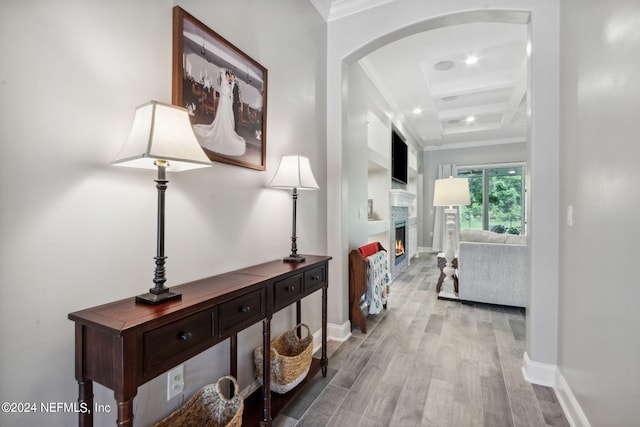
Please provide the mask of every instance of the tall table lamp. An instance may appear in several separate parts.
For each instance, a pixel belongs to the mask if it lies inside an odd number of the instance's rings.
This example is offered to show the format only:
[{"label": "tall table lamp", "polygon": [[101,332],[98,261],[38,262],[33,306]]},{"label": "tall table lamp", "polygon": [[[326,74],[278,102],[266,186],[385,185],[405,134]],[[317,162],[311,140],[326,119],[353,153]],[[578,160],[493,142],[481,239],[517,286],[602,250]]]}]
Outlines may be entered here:
[{"label": "tall table lamp", "polygon": [[293,219],[292,223],[291,252],[290,256],[283,259],[284,262],[302,262],[306,259],[297,253],[296,221],[296,217],[298,190],[317,190],[319,187],[313,175],[308,158],[303,156],[295,155],[282,157],[277,171],[270,184],[271,187],[292,190],[293,204]]},{"label": "tall table lamp", "polygon": [[[453,241],[453,236],[456,225],[457,210],[455,206],[470,205],[470,196],[468,179],[464,178],[451,178],[438,179],[435,182],[433,206],[446,206],[444,211],[446,219],[445,221],[447,237],[444,255],[446,261],[446,265],[442,271],[445,275],[445,289],[438,294],[438,298],[453,299],[458,299],[457,290],[453,286],[453,277],[455,270],[453,263],[455,257],[457,256]],[[452,291],[447,290],[450,285]]]},{"label": "tall table lamp", "polygon": [[166,281],[165,271],[164,238],[165,210],[165,192],[169,181],[166,178],[166,171],[181,171],[211,166],[211,162],[200,146],[193,132],[187,111],[183,108],[155,101],[151,101],[136,108],[134,121],[128,138],[111,165],[157,170],[156,186],[158,195],[157,212],[157,253],[155,259],[154,287],[147,293],[136,297],[137,302],[153,305],[180,298],[180,294],[172,291],[163,285]]}]

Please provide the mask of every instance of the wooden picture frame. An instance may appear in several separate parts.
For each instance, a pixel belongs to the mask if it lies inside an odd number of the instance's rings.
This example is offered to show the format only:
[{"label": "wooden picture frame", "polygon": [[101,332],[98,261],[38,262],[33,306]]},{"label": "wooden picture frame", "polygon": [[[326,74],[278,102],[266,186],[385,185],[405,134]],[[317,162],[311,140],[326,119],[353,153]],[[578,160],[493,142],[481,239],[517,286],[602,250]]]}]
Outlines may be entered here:
[{"label": "wooden picture frame", "polygon": [[210,160],[263,171],[266,167],[267,71],[268,70],[181,8],[177,6],[173,10],[173,37],[172,104],[187,108],[197,138]]}]

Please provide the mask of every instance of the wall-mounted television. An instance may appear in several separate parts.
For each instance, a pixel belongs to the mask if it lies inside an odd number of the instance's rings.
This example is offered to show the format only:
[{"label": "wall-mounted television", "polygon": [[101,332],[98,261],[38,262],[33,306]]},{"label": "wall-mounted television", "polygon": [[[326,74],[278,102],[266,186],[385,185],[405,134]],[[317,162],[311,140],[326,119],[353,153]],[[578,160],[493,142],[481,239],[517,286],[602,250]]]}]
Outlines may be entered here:
[{"label": "wall-mounted television", "polygon": [[401,135],[394,130],[392,130],[392,142],[391,146],[392,150],[391,175],[393,180],[403,184],[407,184],[408,178],[408,147]]}]

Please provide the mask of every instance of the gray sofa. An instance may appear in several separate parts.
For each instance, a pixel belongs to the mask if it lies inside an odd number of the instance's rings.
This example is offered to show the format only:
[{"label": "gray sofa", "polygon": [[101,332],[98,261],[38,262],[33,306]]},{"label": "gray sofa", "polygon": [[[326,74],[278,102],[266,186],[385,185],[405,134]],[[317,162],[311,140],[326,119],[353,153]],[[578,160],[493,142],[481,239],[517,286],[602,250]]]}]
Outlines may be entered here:
[{"label": "gray sofa", "polygon": [[500,234],[482,230],[461,230],[460,237],[458,259],[459,296],[460,300],[520,307],[526,307],[526,258],[527,254],[526,237],[507,234]]}]

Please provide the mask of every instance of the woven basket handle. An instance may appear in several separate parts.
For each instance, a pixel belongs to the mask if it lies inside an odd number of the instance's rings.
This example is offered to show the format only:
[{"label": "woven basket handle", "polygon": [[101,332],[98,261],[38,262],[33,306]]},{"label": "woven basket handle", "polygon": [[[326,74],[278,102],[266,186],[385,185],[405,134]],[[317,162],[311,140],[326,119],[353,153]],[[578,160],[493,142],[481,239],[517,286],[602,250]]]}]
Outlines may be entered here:
[{"label": "woven basket handle", "polygon": [[292,332],[295,332],[298,328],[302,327],[306,328],[307,332],[307,337],[311,335],[311,333],[310,329],[307,324],[301,323],[297,325],[292,329]]},{"label": "woven basket handle", "polygon": [[[227,402],[231,402],[239,393],[239,386],[235,378],[230,375],[220,377],[216,383],[216,390],[219,396],[223,401]],[[220,385],[223,380],[229,380],[233,385],[233,396],[227,398],[224,394],[221,389],[221,385]]]},{"label": "woven basket handle", "polygon": [[279,356],[280,356],[277,350],[272,346],[270,346],[270,353],[273,353],[273,357],[271,357],[271,363],[273,363],[277,361]]}]

